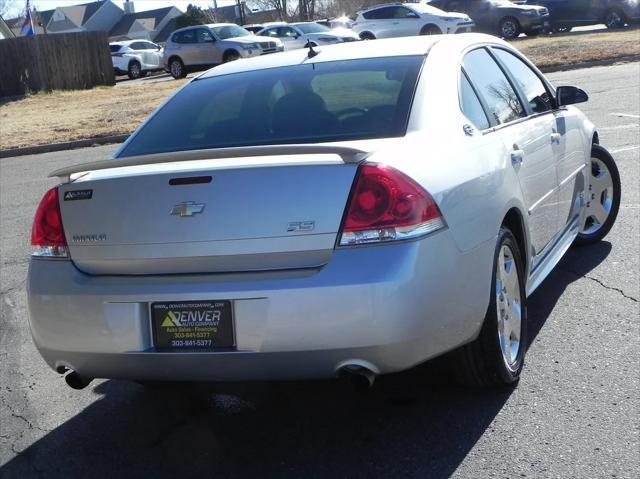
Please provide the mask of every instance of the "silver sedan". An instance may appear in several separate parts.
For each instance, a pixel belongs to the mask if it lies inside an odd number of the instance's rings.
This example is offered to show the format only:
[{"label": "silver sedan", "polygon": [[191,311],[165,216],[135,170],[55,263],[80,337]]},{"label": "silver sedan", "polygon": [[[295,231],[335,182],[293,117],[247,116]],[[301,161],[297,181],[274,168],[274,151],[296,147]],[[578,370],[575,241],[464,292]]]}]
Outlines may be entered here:
[{"label": "silver sedan", "polygon": [[603,239],[614,223],[620,203],[620,180],[613,157],[599,144],[596,129],[573,104],[587,100],[587,93],[574,86],[555,87],[513,47],[490,35],[464,34],[353,43],[289,52],[225,64],[192,80],[154,113],[109,160],[53,171],[61,184],[47,192],[35,215],[32,237],[34,249],[27,284],[31,328],[34,341],[47,363],[78,389],[95,377],[143,380],[226,380],[319,378],[347,374],[371,383],[376,375],[403,370],[450,351],[459,378],[476,385],[515,384],[522,371],[527,342],[527,297],[537,288],[571,245],[586,245]]}]

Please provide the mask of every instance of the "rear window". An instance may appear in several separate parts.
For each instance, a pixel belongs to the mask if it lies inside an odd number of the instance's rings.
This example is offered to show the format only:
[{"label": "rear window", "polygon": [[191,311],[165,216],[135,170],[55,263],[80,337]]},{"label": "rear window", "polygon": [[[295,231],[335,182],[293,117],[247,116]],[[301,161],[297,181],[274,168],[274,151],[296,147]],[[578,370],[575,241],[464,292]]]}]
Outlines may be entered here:
[{"label": "rear window", "polygon": [[312,143],[403,136],[405,132],[415,87],[424,56],[400,57],[352,60],[298,65],[212,77],[194,81],[176,95],[150,119],[125,147],[119,157],[193,149],[296,143]]},{"label": "rear window", "polygon": [[111,44],[110,47],[110,52],[113,53],[117,52],[121,49],[122,45],[115,45]]}]

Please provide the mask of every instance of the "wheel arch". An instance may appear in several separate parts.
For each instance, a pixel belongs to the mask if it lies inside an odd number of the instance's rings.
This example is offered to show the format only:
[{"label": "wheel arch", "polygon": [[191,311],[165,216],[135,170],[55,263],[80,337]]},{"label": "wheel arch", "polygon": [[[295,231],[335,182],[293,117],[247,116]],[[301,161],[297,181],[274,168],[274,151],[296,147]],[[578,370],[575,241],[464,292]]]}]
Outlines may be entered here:
[{"label": "wheel arch", "polygon": [[228,54],[233,53],[238,54],[236,55],[241,55],[239,51],[235,48],[233,47],[229,47],[225,49],[222,56],[223,60],[225,59]]},{"label": "wheel arch", "polygon": [[514,206],[508,210],[503,219],[501,226],[505,226],[512,232],[516,239],[517,244],[523,259],[525,268],[525,273],[524,277],[528,279],[530,252],[528,246],[528,237],[526,230],[524,218],[520,209]]},{"label": "wheel arch", "polygon": [[443,31],[442,28],[438,25],[436,23],[430,22],[428,23],[427,23],[421,27],[420,32],[421,34],[430,28],[436,28],[442,35]]},{"label": "wheel arch", "polygon": [[368,30],[363,30],[365,31],[362,31],[358,34],[361,39],[363,39],[363,37],[369,36],[375,39],[377,38],[374,33]]}]

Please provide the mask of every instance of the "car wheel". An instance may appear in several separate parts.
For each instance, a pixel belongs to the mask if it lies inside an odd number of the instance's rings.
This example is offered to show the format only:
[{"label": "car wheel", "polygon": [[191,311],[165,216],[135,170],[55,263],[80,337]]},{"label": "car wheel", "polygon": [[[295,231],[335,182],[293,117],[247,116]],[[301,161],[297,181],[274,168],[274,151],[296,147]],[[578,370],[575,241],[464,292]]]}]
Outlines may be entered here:
[{"label": "car wheel", "polygon": [[512,385],[518,381],[524,364],[524,358],[527,345],[527,316],[524,265],[516,239],[510,230],[503,227],[499,233],[495,253],[489,306],[479,335],[475,341],[464,346],[455,352],[456,365],[455,370],[456,375],[463,383],[476,386]]},{"label": "car wheel", "polygon": [[510,39],[517,38],[521,32],[521,28],[518,20],[512,17],[505,17],[500,21],[499,28],[499,32],[502,37],[506,39]]},{"label": "car wheel", "polygon": [[375,35],[374,35],[370,32],[363,32],[359,35],[361,39],[361,40],[365,41],[374,40],[376,39]]},{"label": "car wheel", "polygon": [[230,50],[226,52],[225,53],[223,57],[223,62],[225,63],[233,61],[240,59],[240,54],[236,51],[234,50]]},{"label": "car wheel", "polygon": [[140,63],[136,61],[133,61],[129,63],[128,70],[128,75],[130,79],[134,80],[142,77],[142,71]]},{"label": "car wheel", "polygon": [[619,209],[621,197],[621,184],[619,172],[615,161],[606,149],[598,145],[593,145],[591,155],[591,164],[590,181],[585,216],[579,233],[574,242],[577,246],[592,244],[600,241],[607,235],[615,222]]},{"label": "car wheel", "polygon": [[623,14],[619,10],[614,9],[608,10],[605,14],[604,19],[604,23],[607,28],[612,29],[622,28],[625,24]]},{"label": "car wheel", "polygon": [[174,79],[180,79],[186,77],[186,70],[184,65],[182,61],[178,58],[173,58],[175,59],[170,60],[169,68],[170,72]]},{"label": "car wheel", "polygon": [[426,25],[420,30],[420,35],[435,35],[442,34],[442,32],[438,26],[436,25]]}]

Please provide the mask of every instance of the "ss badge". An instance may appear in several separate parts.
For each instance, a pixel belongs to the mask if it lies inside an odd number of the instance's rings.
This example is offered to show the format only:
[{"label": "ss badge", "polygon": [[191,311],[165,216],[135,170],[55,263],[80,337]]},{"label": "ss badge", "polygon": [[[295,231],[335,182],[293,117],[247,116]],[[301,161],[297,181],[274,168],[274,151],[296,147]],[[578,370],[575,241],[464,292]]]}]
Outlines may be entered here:
[{"label": "ss badge", "polygon": [[298,221],[296,222],[289,222],[287,225],[287,232],[297,232],[310,231],[314,230],[315,226],[315,221]]}]

